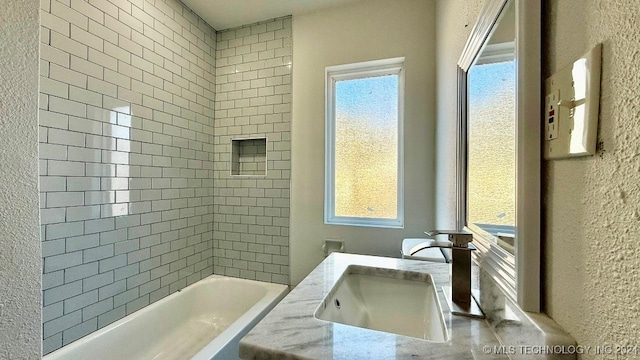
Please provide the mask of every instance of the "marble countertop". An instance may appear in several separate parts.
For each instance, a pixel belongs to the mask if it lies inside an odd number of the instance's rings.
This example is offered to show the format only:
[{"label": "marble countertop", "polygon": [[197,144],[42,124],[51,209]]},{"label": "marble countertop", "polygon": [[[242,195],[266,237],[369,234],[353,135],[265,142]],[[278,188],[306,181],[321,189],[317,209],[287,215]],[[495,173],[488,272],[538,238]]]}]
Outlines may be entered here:
[{"label": "marble countertop", "polygon": [[[333,253],[319,265],[243,338],[240,343],[240,357],[244,359],[383,359],[509,359],[506,355],[488,354],[487,349],[493,349],[501,345],[485,320],[452,315],[445,300],[441,285],[449,285],[449,265],[419,261],[349,254]],[[314,318],[314,312],[346,268],[351,264],[428,273],[432,275],[436,286],[449,336],[449,340],[441,344],[405,336],[361,328],[321,320]]]}]

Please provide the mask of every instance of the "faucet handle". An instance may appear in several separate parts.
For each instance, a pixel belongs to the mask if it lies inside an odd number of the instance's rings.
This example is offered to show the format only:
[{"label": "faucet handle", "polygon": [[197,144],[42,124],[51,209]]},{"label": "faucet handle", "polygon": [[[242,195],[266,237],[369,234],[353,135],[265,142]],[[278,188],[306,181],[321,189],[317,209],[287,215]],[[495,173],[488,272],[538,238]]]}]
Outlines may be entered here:
[{"label": "faucet handle", "polygon": [[448,235],[448,239],[453,243],[453,247],[459,247],[464,248],[468,247],[468,244],[473,241],[473,236],[470,232],[463,230],[432,230],[430,231],[425,231],[425,233],[428,237],[432,238],[437,235],[444,234]]}]

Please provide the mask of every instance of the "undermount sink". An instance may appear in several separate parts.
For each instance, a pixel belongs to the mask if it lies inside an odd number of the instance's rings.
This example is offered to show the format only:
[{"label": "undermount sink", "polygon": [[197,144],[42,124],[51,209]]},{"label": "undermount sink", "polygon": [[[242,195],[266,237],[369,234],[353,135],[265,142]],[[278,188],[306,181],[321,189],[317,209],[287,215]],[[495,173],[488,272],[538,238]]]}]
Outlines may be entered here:
[{"label": "undermount sink", "polygon": [[447,342],[448,336],[441,307],[431,275],[424,273],[354,265],[349,265],[316,310],[314,315],[317,319],[402,335],[435,342]]}]

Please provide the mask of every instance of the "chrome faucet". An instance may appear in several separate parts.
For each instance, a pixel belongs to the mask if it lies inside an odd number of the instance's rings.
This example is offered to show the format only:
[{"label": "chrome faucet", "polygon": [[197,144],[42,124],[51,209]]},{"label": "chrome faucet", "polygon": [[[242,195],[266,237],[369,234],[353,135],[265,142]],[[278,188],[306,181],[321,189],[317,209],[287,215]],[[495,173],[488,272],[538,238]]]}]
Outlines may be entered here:
[{"label": "chrome faucet", "polygon": [[[443,287],[448,301],[453,314],[477,317],[485,317],[471,291],[471,252],[477,249],[472,243],[473,239],[472,233],[462,230],[432,230],[424,233],[431,239],[417,245],[410,249],[410,255],[413,255],[422,250],[434,247],[451,249],[452,254],[451,259],[452,266],[451,281],[451,288]],[[448,241],[437,241],[433,238],[438,235],[448,235]]]}]

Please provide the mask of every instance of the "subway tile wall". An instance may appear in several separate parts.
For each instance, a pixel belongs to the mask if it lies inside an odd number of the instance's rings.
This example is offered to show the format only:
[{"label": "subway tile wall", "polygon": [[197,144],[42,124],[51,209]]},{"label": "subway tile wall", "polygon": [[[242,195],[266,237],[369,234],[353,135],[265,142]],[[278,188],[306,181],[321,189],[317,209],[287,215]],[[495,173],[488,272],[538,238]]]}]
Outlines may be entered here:
[{"label": "subway tile wall", "polygon": [[[291,16],[223,31],[217,33],[216,62],[216,88],[214,154],[214,272],[218,274],[286,284],[289,282],[289,239],[290,147],[291,81]],[[266,138],[266,175],[233,176],[231,171],[232,139],[262,138]]]},{"label": "subway tile wall", "polygon": [[[43,270],[43,353],[48,353],[213,273],[213,221],[215,48],[216,36],[213,29],[177,0],[41,0],[40,169]],[[279,248],[266,264],[276,264],[287,253],[277,245],[284,232],[277,228],[279,237],[264,245]],[[274,65],[271,78],[255,77],[255,81],[284,83],[283,75],[276,76]],[[286,97],[277,84],[270,87],[271,96]],[[274,43],[255,41],[267,51],[275,52]],[[279,219],[286,215],[271,198],[270,211],[278,210]],[[261,32],[257,37],[271,36],[273,41],[277,30]],[[276,178],[268,178],[272,189],[281,185]],[[277,99],[263,97],[260,101],[271,103]],[[282,100],[271,106],[285,107]],[[278,227],[272,220],[269,227]],[[266,274],[271,268],[261,268]]]}]

